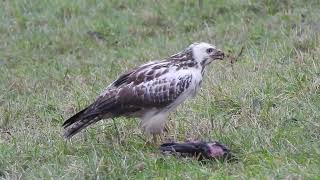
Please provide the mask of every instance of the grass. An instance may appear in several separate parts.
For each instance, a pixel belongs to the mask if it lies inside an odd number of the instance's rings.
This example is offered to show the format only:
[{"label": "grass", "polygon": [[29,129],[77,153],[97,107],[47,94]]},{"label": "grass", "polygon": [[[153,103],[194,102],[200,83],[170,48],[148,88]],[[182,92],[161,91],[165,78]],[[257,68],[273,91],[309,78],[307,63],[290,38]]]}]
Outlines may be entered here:
[{"label": "grass", "polygon": [[[303,1],[294,0],[278,1],[274,0],[252,1],[224,0],[207,1],[156,1],[118,1],[70,0],[40,1],[6,0],[0,3],[0,177],[4,179],[199,179],[320,179],[320,16],[319,12],[320,4],[318,0]],[[161,155],[156,148],[143,147],[144,142],[136,119],[117,119],[121,142],[117,141],[117,134],[112,121],[99,122],[70,141],[65,141],[60,135],[62,122],[74,113],[94,100],[101,90],[123,71],[153,59],[163,58],[182,49],[194,41],[212,42],[231,56],[236,56],[243,46],[243,52],[234,64],[230,63],[230,56],[226,61],[213,64],[207,70],[202,89],[196,98],[184,104],[171,114],[168,124],[170,129],[166,136],[181,141],[187,138],[200,139],[215,139],[229,146],[235,153],[239,161],[235,163],[220,162],[200,163],[194,160]]]}]

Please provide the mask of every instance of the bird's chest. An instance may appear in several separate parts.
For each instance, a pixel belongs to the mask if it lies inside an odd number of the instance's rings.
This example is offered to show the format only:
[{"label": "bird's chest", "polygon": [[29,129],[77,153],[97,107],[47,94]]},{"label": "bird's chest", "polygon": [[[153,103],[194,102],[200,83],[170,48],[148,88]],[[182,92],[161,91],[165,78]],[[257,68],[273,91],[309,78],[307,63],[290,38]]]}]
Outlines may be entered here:
[{"label": "bird's chest", "polygon": [[184,92],[180,94],[180,95],[176,100],[176,104],[180,104],[181,103],[185,100],[190,97],[194,97],[197,93],[200,87],[202,81],[202,77],[201,73],[200,73],[194,72],[196,73],[192,73],[190,84],[184,91]]},{"label": "bird's chest", "polygon": [[189,69],[189,70],[178,71],[170,74],[172,79],[168,85],[170,84],[169,89],[167,92],[169,92],[169,96],[168,94],[169,99],[172,98],[172,102],[168,105],[166,109],[170,110],[176,107],[187,99],[196,95],[202,81],[202,76],[201,71],[194,71]]},{"label": "bird's chest", "polygon": [[196,71],[192,73],[192,80],[191,85],[189,89],[189,92],[191,96],[195,96],[199,89],[201,85],[203,76],[202,75],[200,71],[198,71],[200,72]]}]

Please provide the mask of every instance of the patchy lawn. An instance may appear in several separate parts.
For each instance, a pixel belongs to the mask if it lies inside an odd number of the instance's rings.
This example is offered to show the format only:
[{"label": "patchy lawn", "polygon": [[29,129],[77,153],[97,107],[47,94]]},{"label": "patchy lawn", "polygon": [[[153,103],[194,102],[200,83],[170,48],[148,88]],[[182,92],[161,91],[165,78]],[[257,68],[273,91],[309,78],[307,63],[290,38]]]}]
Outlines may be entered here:
[{"label": "patchy lawn", "polygon": [[[155,178],[166,179],[246,179],[250,178],[275,179],[320,179],[320,5],[318,0],[303,1],[293,0],[279,1],[273,0],[253,1],[221,0],[177,1],[161,0],[126,1],[62,0],[44,1],[2,0],[0,6],[0,177],[6,179],[147,179]],[[182,142],[185,138],[218,140],[230,147],[238,158],[238,162],[226,163],[220,162],[202,163],[189,158],[185,159],[163,155],[154,147],[144,146],[144,136],[139,129],[137,119],[116,118],[119,134],[115,129],[112,121],[102,121],[92,126],[68,142],[61,138],[61,125],[65,119],[88,104],[115,78],[122,72],[148,61],[166,57],[179,51],[195,41],[204,41],[212,43],[230,55],[226,60],[213,64],[207,69],[202,89],[196,98],[182,105],[170,116],[168,137]],[[243,47],[243,52],[237,56]]]}]

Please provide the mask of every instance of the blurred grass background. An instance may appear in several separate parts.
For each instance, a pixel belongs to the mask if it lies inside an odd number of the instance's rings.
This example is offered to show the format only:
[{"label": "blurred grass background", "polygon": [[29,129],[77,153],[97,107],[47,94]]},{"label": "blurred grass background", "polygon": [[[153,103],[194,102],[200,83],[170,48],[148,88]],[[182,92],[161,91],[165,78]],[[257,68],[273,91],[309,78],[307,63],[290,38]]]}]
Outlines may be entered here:
[{"label": "blurred grass background", "polygon": [[[316,179],[320,178],[320,44],[320,2],[316,0],[286,0],[282,1],[270,0],[255,1],[251,0],[200,0],[196,1],[186,0],[97,1],[93,0],[36,0],[32,1],[18,0],[2,0],[0,6],[0,178],[7,179],[175,179]],[[194,139],[217,140],[229,146],[235,153],[238,159],[236,163],[219,162],[201,163],[192,159],[186,159],[161,155],[154,147],[144,147],[144,141],[136,119],[117,119],[121,142],[117,142],[117,133],[111,120],[100,122],[84,131],[70,141],[63,140],[60,135],[61,125],[64,120],[94,100],[104,87],[124,71],[151,60],[164,58],[181,50],[191,43],[200,41],[211,42],[231,56],[224,61],[213,64],[207,69],[202,89],[196,98],[180,106],[176,112],[172,113],[168,125],[170,129],[166,136],[172,139],[182,141],[188,138]],[[230,64],[230,59],[238,54],[243,47],[243,52],[234,64]]]}]

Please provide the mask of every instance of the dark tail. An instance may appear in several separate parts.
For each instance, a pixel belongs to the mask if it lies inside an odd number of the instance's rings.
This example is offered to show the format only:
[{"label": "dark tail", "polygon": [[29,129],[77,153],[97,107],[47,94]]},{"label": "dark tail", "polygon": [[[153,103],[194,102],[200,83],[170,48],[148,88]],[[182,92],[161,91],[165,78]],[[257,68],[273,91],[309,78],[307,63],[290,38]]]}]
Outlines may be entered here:
[{"label": "dark tail", "polygon": [[63,137],[67,139],[71,138],[73,136],[91,124],[98,121],[99,119],[97,114],[89,114],[86,112],[88,109],[89,108],[85,108],[64,122],[62,126],[63,126],[64,130]]},{"label": "dark tail", "polygon": [[[86,108],[77,113],[63,123],[63,125],[62,125],[64,129],[63,137],[67,139],[71,138],[73,136],[79,132],[83,129],[92,124],[100,120],[101,118],[101,112],[94,110],[90,106]],[[109,113],[107,113],[103,115],[104,118],[108,118],[107,115]]]},{"label": "dark tail", "polygon": [[86,108],[77,113],[67,120],[62,125],[64,129],[63,137],[68,139],[70,138],[91,124],[92,124],[98,121],[103,117],[104,118],[108,118],[112,117],[112,113],[110,111],[115,104],[115,99],[114,97],[108,98],[100,97],[92,104]]}]

